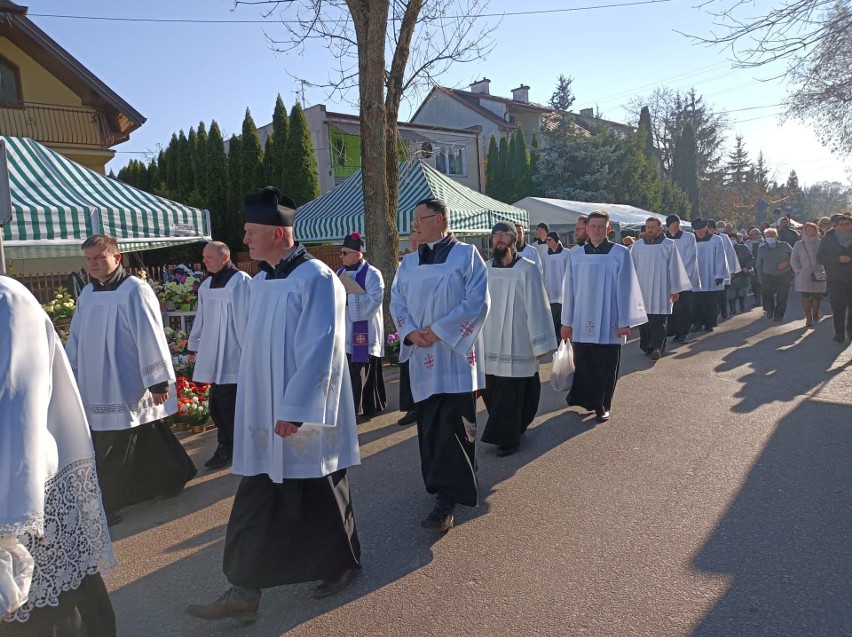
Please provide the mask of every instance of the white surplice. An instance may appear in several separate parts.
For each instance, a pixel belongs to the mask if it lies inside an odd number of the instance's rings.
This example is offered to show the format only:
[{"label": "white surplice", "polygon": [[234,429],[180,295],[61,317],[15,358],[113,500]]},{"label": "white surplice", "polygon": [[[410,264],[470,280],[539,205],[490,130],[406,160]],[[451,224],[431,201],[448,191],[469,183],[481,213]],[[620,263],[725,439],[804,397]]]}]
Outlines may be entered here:
[{"label": "white surplice", "polygon": [[543,276],[543,268],[542,259],[537,248],[529,244],[525,244],[524,248],[518,253],[523,257],[533,262],[537,267],[541,276]]},{"label": "white surplice", "polygon": [[[730,277],[727,261],[722,242],[718,238],[702,241],[696,241],[698,266],[700,275],[700,289],[692,291],[710,292],[724,289],[724,281]],[[714,284],[717,279],[723,280],[719,285]]]},{"label": "white surplice", "polygon": [[[286,278],[267,280],[264,271],[255,276],[250,283],[250,307],[239,373],[234,436],[233,473],[245,476],[267,474],[273,482],[279,483],[286,479],[318,478],[360,463],[354,406],[345,350],[345,290],[335,273],[319,260],[311,259],[297,266]],[[302,423],[298,434],[283,438],[273,432],[278,420]]]},{"label": "white surplice", "polygon": [[[488,285],[485,263],[473,245],[457,242],[450,251],[445,263],[419,266],[419,253],[412,253],[404,257],[392,284],[390,308],[402,342],[400,361],[408,361],[413,400],[419,402],[435,394],[469,392],[484,388],[484,371],[480,357],[482,350],[481,332],[489,307]],[[407,345],[403,341],[412,331],[430,326],[440,340],[426,349]]]},{"label": "white surplice", "polygon": [[692,291],[700,291],[701,287],[700,271],[698,267],[696,243],[695,237],[691,232],[681,231],[679,238],[670,238],[674,242],[690,281]]},{"label": "white surplice", "polygon": [[580,343],[607,344],[623,344],[622,338],[616,335],[616,329],[644,324],[648,321],[641,291],[629,252],[625,246],[615,244],[608,254],[585,254],[585,246],[577,246],[572,249],[564,280],[563,293],[562,326],[573,327],[573,341]]},{"label": "white surplice", "polygon": [[365,261],[356,272],[347,272],[353,280],[362,269],[367,268],[364,286],[366,294],[347,294],[346,321],[346,354],[352,354],[352,337],[353,323],[360,321],[368,321],[368,339],[369,355],[381,358],[384,354],[384,321],[383,314],[384,280],[380,271]]},{"label": "white surplice", "polygon": [[198,306],[195,321],[188,339],[188,350],[197,353],[193,377],[194,382],[222,384],[233,384],[237,382],[242,347],[241,340],[248,314],[248,293],[251,277],[243,271],[236,271],[222,288],[211,288],[212,277],[207,277],[198,290]]},{"label": "white surplice", "polygon": [[539,272],[533,263],[522,256],[511,268],[494,267],[492,261],[487,262],[488,289],[491,305],[483,328],[484,366],[485,373],[490,375],[521,378],[533,376],[540,369],[537,357],[557,348],[552,317]]},{"label": "white surplice", "polygon": [[27,598],[8,620],[26,621],[34,607],[57,606],[61,592],[76,589],[86,575],[106,570],[115,563],[98,485],[93,448],[84,410],[69,364],[52,324],[32,294],[15,280],[0,275],[0,457],[0,617],[13,608],[3,606],[15,595],[8,587],[15,579],[7,569],[28,553],[34,567],[24,583],[18,578],[17,588],[28,588]]},{"label": "white surplice", "polygon": [[[150,285],[131,275],[113,291],[94,292],[92,284],[86,286],[77,301],[77,309],[72,320],[66,351],[77,381],[91,429],[95,431],[124,430],[163,418],[177,411],[174,368],[165,335],[158,301]],[[169,382],[169,399],[161,405],[155,405],[148,387]]]},{"label": "white surplice", "polygon": [[725,280],[725,285],[730,285],[732,275],[740,271],[739,261],[736,255],[736,252],[733,246],[733,243],[728,235],[724,234],[715,234],[714,237],[718,237],[722,244],[726,259],[728,270],[728,275]]},{"label": "white surplice", "polygon": [[542,260],[544,272],[544,282],[548,300],[549,303],[562,303],[562,297],[564,276],[571,253],[568,249],[564,247],[559,253],[553,254],[547,254]]},{"label": "white surplice", "polygon": [[692,286],[674,241],[666,238],[661,243],[647,244],[642,238],[634,243],[630,251],[643,297],[646,314],[671,314],[673,305],[669,295],[691,290]]},{"label": "white surplice", "polygon": [[537,238],[532,245],[536,250],[539,256],[539,259],[543,261],[544,257],[547,255],[549,247],[546,241],[542,243],[538,243]]}]

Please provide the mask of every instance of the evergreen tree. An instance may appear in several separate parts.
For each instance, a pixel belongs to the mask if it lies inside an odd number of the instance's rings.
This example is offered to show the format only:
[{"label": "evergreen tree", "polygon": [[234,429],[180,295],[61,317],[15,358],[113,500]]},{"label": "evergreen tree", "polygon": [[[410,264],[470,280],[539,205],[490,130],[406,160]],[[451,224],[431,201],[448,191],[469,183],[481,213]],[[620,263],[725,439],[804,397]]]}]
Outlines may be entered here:
[{"label": "evergreen tree", "polygon": [[310,133],[301,105],[297,102],[291,109],[289,120],[289,128],[285,153],[287,168],[284,176],[282,192],[293,199],[297,206],[319,197],[319,182],[317,165],[311,140]]},{"label": "evergreen tree", "polygon": [[499,166],[499,152],[496,138],[492,135],[490,139],[489,144],[486,162],[486,194],[490,197],[497,198],[497,175]]},{"label": "evergreen tree", "polygon": [[178,167],[179,163],[178,136],[173,132],[170,142],[165,151],[167,165],[167,169],[165,183],[166,190],[173,193],[177,192],[179,184]]},{"label": "evergreen tree", "polygon": [[643,138],[644,144],[644,153],[647,158],[656,161],[656,156],[653,137],[651,116],[647,106],[643,106],[640,112],[638,127],[639,131]]},{"label": "evergreen tree", "polygon": [[560,74],[557,81],[557,86],[549,101],[551,107],[557,110],[565,112],[570,109],[575,100],[571,86],[573,81],[572,77],[566,77],[562,74]]},{"label": "evergreen tree", "polygon": [[508,203],[509,197],[509,177],[508,164],[510,152],[509,149],[509,140],[505,137],[501,137],[498,148],[498,158],[496,175],[494,192],[495,192],[494,198]]},{"label": "evergreen tree", "polygon": [[691,122],[686,122],[674,150],[673,167],[673,180],[686,194],[689,199],[691,207],[687,219],[697,218],[699,211],[698,164],[696,142],[693,128]]},{"label": "evergreen tree", "polygon": [[199,195],[203,201],[207,202],[207,183],[206,168],[207,154],[208,134],[204,122],[200,121],[197,129],[196,150],[193,163],[194,183],[194,189]]},{"label": "evergreen tree", "polygon": [[517,200],[513,198],[515,194],[517,177],[514,171],[514,164],[516,153],[516,148],[517,144],[516,137],[513,133],[510,133],[508,143],[508,154],[505,163],[505,171],[504,190],[503,194],[505,202],[510,203]]},{"label": "evergreen tree", "polygon": [[261,189],[267,185],[263,169],[263,152],[258,131],[248,108],[243,121],[240,143],[241,169],[241,178],[243,189],[243,196]]},{"label": "evergreen tree", "polygon": [[159,170],[157,161],[153,159],[149,163],[146,170],[147,174],[148,185],[147,192],[153,192],[159,185]]},{"label": "evergreen tree", "polygon": [[752,166],[752,182],[757,185],[758,189],[761,194],[766,193],[769,187],[768,176],[769,169],[766,165],[764,154],[763,155],[762,149],[759,153],[757,161]]},{"label": "evergreen tree", "polygon": [[188,198],[190,193],[197,192],[196,187],[196,173],[198,151],[198,147],[197,135],[194,127],[191,127],[187,138],[188,144],[189,176],[192,180],[185,184],[186,192],[184,196]]},{"label": "evergreen tree", "polygon": [[530,157],[530,176],[529,181],[530,191],[529,189],[530,195],[534,196],[537,194],[536,179],[541,152],[540,147],[540,142],[537,134],[534,132],[531,140]]},{"label": "evergreen tree", "polygon": [[229,203],[229,184],[227,165],[227,157],[225,153],[223,137],[217,122],[212,120],[207,138],[205,163],[206,167],[206,184],[204,189],[206,193],[208,207],[210,211],[213,237],[227,243],[234,250],[240,249],[242,242],[240,238],[234,236],[234,230],[239,228],[237,223],[231,223],[240,208],[230,208]]},{"label": "evergreen tree", "polygon": [[511,187],[509,198],[511,202],[517,201],[522,198],[529,195],[531,191],[530,182],[530,160],[525,138],[522,128],[518,128],[515,133],[510,148],[509,164],[510,168],[509,173],[510,177],[509,182]]},{"label": "evergreen tree", "polygon": [[616,152],[610,165],[611,178],[609,184],[609,193],[612,200],[618,203],[624,203],[650,210],[659,210],[661,205],[661,184],[653,160],[645,156],[645,136],[641,130],[622,140],[613,140]]},{"label": "evergreen tree", "polygon": [[661,189],[660,187],[661,201],[658,211],[662,214],[667,215],[676,214],[682,218],[686,218],[691,207],[691,203],[686,193],[675,183],[668,179],[661,179]]},{"label": "evergreen tree", "polygon": [[116,179],[116,176],[112,168],[110,171],[108,175],[107,174],[108,178],[112,179]]},{"label": "evergreen tree", "polygon": [[245,197],[249,194],[245,187],[245,183],[242,177],[243,162],[242,161],[241,139],[233,134],[228,141],[227,166],[228,181],[227,204],[227,218],[226,225],[230,242],[235,239],[237,218],[242,208]]},{"label": "evergreen tree", "polygon": [[751,168],[742,135],[737,135],[735,139],[735,147],[728,156],[728,161],[725,168],[725,180],[728,186],[736,188],[743,188],[750,180],[750,170]]},{"label": "evergreen tree", "polygon": [[161,149],[158,154],[157,162],[156,181],[152,181],[152,192],[160,191],[166,187],[167,173],[167,157],[165,151]]},{"label": "evergreen tree", "polygon": [[289,127],[289,121],[285,105],[279,93],[276,102],[272,119],[272,134],[267,140],[265,156],[267,184],[283,189],[284,185],[284,177],[288,163],[286,155],[287,140]]}]

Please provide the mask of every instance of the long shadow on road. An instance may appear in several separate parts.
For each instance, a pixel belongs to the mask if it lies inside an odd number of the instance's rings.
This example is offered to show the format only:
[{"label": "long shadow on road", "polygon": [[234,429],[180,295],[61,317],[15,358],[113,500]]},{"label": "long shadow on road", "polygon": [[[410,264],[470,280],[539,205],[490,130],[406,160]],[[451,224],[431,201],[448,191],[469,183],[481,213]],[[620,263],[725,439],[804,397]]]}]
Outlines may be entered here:
[{"label": "long shadow on road", "polygon": [[756,636],[852,635],[852,474],[849,463],[852,452],[852,406],[820,401],[807,401],[783,418],[728,512],[693,563],[698,569],[733,575],[732,586],[695,629],[694,636],[744,635]]}]

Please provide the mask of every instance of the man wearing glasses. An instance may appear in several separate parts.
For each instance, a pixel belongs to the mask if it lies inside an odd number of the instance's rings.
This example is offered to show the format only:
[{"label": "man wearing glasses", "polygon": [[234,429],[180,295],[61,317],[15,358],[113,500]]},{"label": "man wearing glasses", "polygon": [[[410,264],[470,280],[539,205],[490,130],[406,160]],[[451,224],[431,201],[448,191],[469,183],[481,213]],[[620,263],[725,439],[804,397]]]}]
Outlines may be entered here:
[{"label": "man wearing glasses", "polygon": [[381,272],[364,259],[364,241],[357,231],[345,237],[339,254],[344,267],[337,271],[337,276],[349,276],[365,293],[348,293],[346,305],[346,349],[356,415],[368,417],[383,411],[386,405],[385,389],[382,371],[382,358],[384,343],[384,322],[382,306],[385,286]]},{"label": "man wearing glasses", "polygon": [[419,234],[419,252],[404,256],[391,289],[391,311],[402,342],[400,361],[408,361],[412,393],[416,411],[422,474],[427,491],[436,495],[434,509],[420,524],[427,529],[443,533],[453,526],[455,505],[476,506],[478,501],[475,452],[476,420],[475,390],[484,389],[484,370],[479,357],[482,351],[481,333],[489,307],[489,298],[485,263],[474,247],[457,240],[449,230],[449,212],[445,203],[438,199],[425,199],[415,206],[413,223]]}]

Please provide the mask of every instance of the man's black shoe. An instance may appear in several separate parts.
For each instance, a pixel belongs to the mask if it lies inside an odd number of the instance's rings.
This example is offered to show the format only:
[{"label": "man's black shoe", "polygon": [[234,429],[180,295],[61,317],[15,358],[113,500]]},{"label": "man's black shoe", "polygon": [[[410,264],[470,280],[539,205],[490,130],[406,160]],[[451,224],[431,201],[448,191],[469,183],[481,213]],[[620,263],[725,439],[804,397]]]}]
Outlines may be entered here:
[{"label": "man's black shoe", "polygon": [[120,523],[123,519],[122,515],[116,511],[111,513],[107,512],[106,515],[108,528],[114,526]]},{"label": "man's black shoe", "polygon": [[230,587],[220,597],[210,604],[202,605],[189,605],[185,608],[185,612],[194,617],[207,620],[216,620],[230,618],[243,622],[256,622],[261,595],[249,590],[236,587]]},{"label": "man's black shoe", "polygon": [[610,418],[610,411],[596,411],[596,421],[600,423],[607,422]]},{"label": "man's black shoe", "polygon": [[219,445],[213,455],[208,461],[203,464],[205,468],[213,470],[223,468],[231,464],[232,460],[232,452],[221,445]]},{"label": "man's black shoe", "polygon": [[511,455],[515,453],[518,447],[516,446],[499,446],[495,454],[499,457],[505,457]]},{"label": "man's black shoe", "polygon": [[426,529],[438,532],[446,532],[453,526],[454,520],[453,514],[446,511],[440,507],[436,506],[429,515],[425,519],[421,521],[421,526]]},{"label": "man's black shoe", "polygon": [[314,598],[323,598],[335,594],[347,586],[353,578],[360,570],[362,566],[358,565],[354,567],[345,569],[334,577],[323,580],[314,590],[312,594]]},{"label": "man's black shoe", "polygon": [[398,420],[397,425],[403,426],[412,424],[416,422],[416,411],[408,411],[403,417]]}]

